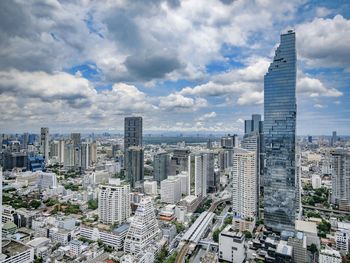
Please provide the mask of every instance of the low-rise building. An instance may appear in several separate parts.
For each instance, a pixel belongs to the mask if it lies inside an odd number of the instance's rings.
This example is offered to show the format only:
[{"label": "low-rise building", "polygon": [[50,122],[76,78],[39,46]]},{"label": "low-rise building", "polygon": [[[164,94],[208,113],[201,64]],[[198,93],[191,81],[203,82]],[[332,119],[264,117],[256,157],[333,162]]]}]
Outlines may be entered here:
[{"label": "low-rise building", "polygon": [[123,224],[118,227],[110,231],[97,226],[92,227],[84,225],[80,225],[80,236],[93,241],[101,240],[105,245],[110,246],[118,250],[120,250],[123,248],[124,242],[125,237],[128,230],[129,226],[128,224]]},{"label": "low-rise building", "polygon": [[342,261],[342,259],[339,251],[335,250],[331,248],[327,247],[326,249],[322,249],[319,254],[319,263],[341,263]]},{"label": "low-rise building", "polygon": [[34,250],[33,248],[22,243],[17,241],[11,240],[3,240],[2,243],[2,253],[0,256],[0,262],[3,263],[32,263],[34,260]]},{"label": "low-rise building", "polygon": [[219,258],[220,260],[224,260],[230,262],[239,263],[243,263],[246,257],[245,237],[243,233],[234,231],[230,225],[229,225],[220,233],[219,238]]}]

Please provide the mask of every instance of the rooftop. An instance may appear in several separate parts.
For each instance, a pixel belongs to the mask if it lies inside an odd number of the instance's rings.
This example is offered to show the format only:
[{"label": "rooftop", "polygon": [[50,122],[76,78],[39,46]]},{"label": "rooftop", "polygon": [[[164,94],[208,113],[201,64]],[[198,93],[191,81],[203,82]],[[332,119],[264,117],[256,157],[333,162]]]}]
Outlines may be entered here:
[{"label": "rooftop", "polygon": [[310,233],[317,235],[317,226],[315,222],[304,221],[300,220],[296,220],[295,223],[295,229],[298,231]]},{"label": "rooftop", "polygon": [[24,252],[29,249],[31,248],[22,243],[17,241],[9,240],[3,240],[2,245],[2,253],[6,255],[7,257],[11,257]]}]

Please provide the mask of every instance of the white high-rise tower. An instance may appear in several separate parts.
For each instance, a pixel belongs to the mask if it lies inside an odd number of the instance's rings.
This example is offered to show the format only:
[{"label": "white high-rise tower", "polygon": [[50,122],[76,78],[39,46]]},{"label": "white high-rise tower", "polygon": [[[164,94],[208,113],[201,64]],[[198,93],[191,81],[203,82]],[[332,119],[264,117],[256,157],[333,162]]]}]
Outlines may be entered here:
[{"label": "white high-rise tower", "polygon": [[233,185],[232,194],[233,212],[235,216],[244,219],[255,219],[257,212],[257,208],[256,204],[257,200],[257,184],[256,153],[252,151],[248,151],[242,149],[242,150],[235,152],[233,156],[232,181],[232,187]]},{"label": "white high-rise tower", "polygon": [[100,185],[98,203],[99,219],[101,223],[108,224],[120,224],[126,221],[126,220],[130,215],[130,196],[129,198],[130,190],[130,184],[121,184],[119,179],[110,179],[109,185]]}]

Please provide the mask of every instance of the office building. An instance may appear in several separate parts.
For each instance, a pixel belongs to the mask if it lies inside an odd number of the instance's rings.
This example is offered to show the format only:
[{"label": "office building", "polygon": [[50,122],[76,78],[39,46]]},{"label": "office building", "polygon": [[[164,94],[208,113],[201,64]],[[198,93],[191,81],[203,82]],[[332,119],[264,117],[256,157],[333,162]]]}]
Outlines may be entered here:
[{"label": "office building", "polygon": [[[204,152],[202,153],[194,154],[189,157],[189,165],[188,172],[189,180],[188,178],[189,184],[189,194],[194,193],[198,197],[204,198],[207,196],[208,186],[208,178],[214,177],[214,157],[213,153],[209,152]],[[212,181],[214,179],[209,179]]]},{"label": "office building", "polygon": [[44,157],[40,155],[35,155],[37,156],[28,156],[27,166],[27,170],[32,172],[41,171],[45,168],[45,164]]},{"label": "office building", "polygon": [[256,160],[256,156],[255,152],[251,152],[246,150],[241,149],[241,150],[234,153],[233,158],[233,167],[231,171],[232,181],[232,211],[235,217],[251,221],[255,220],[257,213],[258,208],[256,204],[257,204],[257,179]]},{"label": "office building", "polygon": [[42,129],[41,127],[40,142],[40,152],[43,156],[46,163],[48,163],[49,157],[49,139],[50,141],[49,134],[49,128],[47,128],[43,127]]},{"label": "office building", "polygon": [[52,188],[57,188],[57,177],[55,173],[41,172],[37,172],[37,176],[36,185],[37,185],[39,189],[45,189],[49,188],[54,189]]},{"label": "office building", "polygon": [[129,226],[128,224],[123,224],[111,230],[107,229],[89,226],[83,225],[80,226],[80,235],[83,237],[92,241],[96,241],[101,240],[102,243],[115,249],[119,250],[123,249],[124,242]]},{"label": "office building", "polygon": [[143,122],[142,117],[126,117],[124,120],[124,153],[127,152],[127,149],[132,146],[136,146],[141,147],[143,146],[143,137],[142,139],[143,133]]},{"label": "office building", "polygon": [[189,194],[188,191],[189,187],[188,183],[189,185],[188,173],[186,172],[182,172],[176,176],[179,178],[181,187],[181,192],[182,196],[187,196]]},{"label": "office building", "polygon": [[233,154],[234,150],[232,149],[220,149],[218,153],[218,162],[219,168],[221,172],[224,172],[227,168],[232,167],[233,163],[232,161],[233,159]]},{"label": "office building", "polygon": [[350,155],[349,151],[342,149],[331,150],[332,164],[332,190],[331,199],[332,203],[338,205],[340,210],[350,210]]},{"label": "office building", "polygon": [[350,249],[350,231],[342,229],[342,230],[336,232],[335,237],[336,245],[336,249],[343,252],[344,254],[348,254]]},{"label": "office building", "polygon": [[72,140],[67,140],[64,144],[64,151],[63,155],[64,157],[63,164],[65,168],[69,169],[73,169],[75,166],[75,159],[76,157],[74,144]]},{"label": "office building", "polygon": [[181,194],[181,183],[180,178],[179,178],[175,176],[174,177],[170,177],[162,181],[161,182],[161,201],[165,203],[174,204],[178,203],[181,199],[182,195]]},{"label": "office building", "polygon": [[92,166],[96,164],[97,162],[97,146],[96,141],[92,141],[94,142],[90,142],[89,145],[88,156],[89,154],[88,160],[89,158],[89,164]]},{"label": "office building", "polygon": [[295,235],[295,236],[289,238],[288,241],[288,245],[292,247],[293,248],[292,251],[293,255],[292,255],[294,263],[303,263],[308,262],[307,240],[307,239],[306,235],[302,232],[297,232]]},{"label": "office building", "polygon": [[153,207],[151,198],[145,197],[142,198],[137,207],[133,221],[131,223],[124,242],[124,252],[134,255],[138,254],[145,251],[146,249],[153,241],[159,239],[160,231]]},{"label": "office building", "polygon": [[5,150],[2,154],[2,165],[4,170],[12,170],[13,168],[17,168],[26,169],[28,165],[28,156],[26,152],[11,152],[7,150]]},{"label": "office building", "polygon": [[30,263],[34,262],[34,248],[31,247],[21,242],[13,240],[5,239],[2,242],[2,254],[0,254],[0,262],[3,263]]},{"label": "office building", "polygon": [[144,152],[143,148],[136,146],[130,146],[126,151],[126,163],[125,167],[126,171],[126,177],[129,182],[130,183],[132,188],[142,186],[144,178]]},{"label": "office building", "polygon": [[157,192],[157,182],[155,181],[145,181],[144,184],[144,193],[148,195],[155,195],[159,194]]},{"label": "office building", "polygon": [[313,140],[312,136],[308,136],[308,143],[310,143],[310,145],[313,141]]},{"label": "office building", "polygon": [[238,135],[232,135],[228,134],[228,135],[221,138],[220,142],[223,149],[231,149],[235,147],[238,147]]},{"label": "office building", "polygon": [[342,258],[339,251],[336,250],[328,247],[326,248],[321,250],[319,254],[319,263],[340,263],[342,262]]},{"label": "office building", "polygon": [[100,185],[99,190],[98,207],[99,217],[99,221],[104,224],[120,224],[126,221],[129,217],[131,212],[130,207],[130,196],[129,198],[130,190],[130,185],[126,184],[122,184],[119,179],[110,179],[108,185]]},{"label": "office building", "polygon": [[175,175],[188,170],[188,159],[190,154],[190,150],[186,149],[175,149],[172,154],[170,162],[170,173],[171,175]]},{"label": "office building", "polygon": [[337,132],[335,131],[332,132],[331,143],[330,142],[331,146],[335,146],[337,141]]},{"label": "office building", "polygon": [[78,240],[72,240],[69,245],[70,245],[70,249],[69,251],[70,255],[75,256],[79,256],[77,255],[81,254],[82,250],[83,242]]},{"label": "office building", "polygon": [[70,139],[74,142],[72,143],[76,146],[79,146],[81,143],[81,134],[79,133],[71,133],[71,137]]},{"label": "office building", "polygon": [[312,187],[313,189],[317,189],[322,187],[322,183],[321,178],[319,174],[313,174],[312,177]]},{"label": "office building", "polygon": [[242,263],[246,260],[246,255],[245,238],[243,233],[233,230],[231,226],[229,225],[220,233],[219,238],[219,259],[222,261],[237,263]]},{"label": "office building", "polygon": [[296,60],[295,33],[291,30],[287,33],[281,35],[281,42],[275,53],[274,59],[269,68],[264,78],[264,128],[266,163],[266,167],[264,175],[264,217],[265,225],[275,231],[290,230],[294,229],[296,213],[296,199],[295,156],[296,108]]},{"label": "office building", "polygon": [[166,179],[168,175],[170,172],[170,155],[166,152],[161,152],[154,155],[153,164],[154,180],[158,182],[159,183],[165,179]]}]

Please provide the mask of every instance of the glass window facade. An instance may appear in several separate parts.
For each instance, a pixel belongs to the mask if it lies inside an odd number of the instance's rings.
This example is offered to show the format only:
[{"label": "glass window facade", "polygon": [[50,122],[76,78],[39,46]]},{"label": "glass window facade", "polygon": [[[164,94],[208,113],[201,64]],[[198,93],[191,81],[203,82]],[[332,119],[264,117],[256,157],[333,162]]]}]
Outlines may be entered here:
[{"label": "glass window facade", "polygon": [[264,128],[266,159],[266,166],[264,178],[264,213],[265,225],[275,231],[280,231],[289,229],[294,230],[294,226],[296,210],[295,147],[296,115],[296,61],[295,32],[289,30],[288,33],[281,35],[281,41],[280,46],[276,49],[274,59],[269,68],[264,78]]}]

